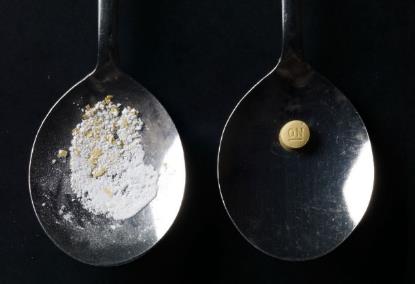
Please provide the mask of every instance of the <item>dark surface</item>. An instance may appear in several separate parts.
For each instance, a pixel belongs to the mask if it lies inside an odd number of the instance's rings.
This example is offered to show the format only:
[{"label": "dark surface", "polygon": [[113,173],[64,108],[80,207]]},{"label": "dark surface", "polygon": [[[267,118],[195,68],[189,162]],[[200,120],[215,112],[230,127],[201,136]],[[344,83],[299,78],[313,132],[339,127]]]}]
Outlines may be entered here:
[{"label": "dark surface", "polygon": [[280,49],[280,4],[278,0],[153,1],[121,0],[120,44],[123,69],[139,81],[158,97],[173,118],[183,139],[188,165],[188,187],[182,210],[173,228],[149,254],[128,265],[115,268],[95,268],[76,262],[57,249],[42,231],[31,208],[27,185],[27,172],[30,148],[38,126],[52,104],[71,86],[92,70],[95,63],[96,41],[96,1],[67,0],[55,1],[2,1],[0,5],[0,94],[1,98],[0,127],[0,189],[2,193],[0,247],[0,283],[124,283],[146,281],[157,283],[371,283],[413,283],[413,231],[415,210],[413,210],[415,178],[414,156],[412,152],[414,116],[413,56],[415,23],[415,3],[410,0],[349,1],[307,0],[305,7],[305,55],[307,60],[347,95],[364,119],[373,143],[376,168],[375,192],[367,215],[351,237],[334,252],[318,260],[302,263],[290,263],[273,259],[252,248],[238,233],[229,220],[221,203],[216,180],[216,155],[221,131],[229,113],[241,96],[276,64]]}]

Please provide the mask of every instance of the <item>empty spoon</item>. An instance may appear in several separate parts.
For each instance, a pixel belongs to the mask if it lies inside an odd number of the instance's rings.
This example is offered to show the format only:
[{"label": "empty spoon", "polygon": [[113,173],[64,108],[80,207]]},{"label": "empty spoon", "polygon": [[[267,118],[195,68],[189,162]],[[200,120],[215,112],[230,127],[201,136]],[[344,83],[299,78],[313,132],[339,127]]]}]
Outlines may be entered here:
[{"label": "empty spoon", "polygon": [[351,234],[361,220],[368,206],[373,188],[374,168],[371,144],[364,123],[351,103],[334,85],[303,61],[300,12],[301,0],[282,0],[283,47],[281,56],[277,66],[254,86],[239,102],[231,114],[222,133],[217,162],[217,173],[221,196],[229,216],[243,237],[256,248],[269,255],[284,260],[299,261],[317,258],[335,249]]},{"label": "empty spoon", "polygon": [[[50,110],[39,128],[32,149],[29,170],[29,185],[31,198],[36,215],[42,227],[51,240],[63,251],[79,261],[93,265],[106,266],[119,265],[130,261],[142,255],[155,245],[165,234],[176,218],[183,198],[185,183],[185,161],[180,137],[168,113],[153,95],[142,86],[117,68],[116,26],[117,0],[98,0],[99,17],[98,22],[98,59],[96,69],[89,75],[78,83],[60,98]],[[145,126],[141,135],[145,156],[145,162],[152,165],[159,175],[157,196],[142,210],[132,217],[124,220],[116,220],[91,213],[83,208],[71,189],[69,161],[64,160],[53,164],[58,149],[67,149],[71,146],[72,130],[81,120],[80,107],[93,104],[111,94],[117,103],[135,108],[141,112],[141,118]]]}]

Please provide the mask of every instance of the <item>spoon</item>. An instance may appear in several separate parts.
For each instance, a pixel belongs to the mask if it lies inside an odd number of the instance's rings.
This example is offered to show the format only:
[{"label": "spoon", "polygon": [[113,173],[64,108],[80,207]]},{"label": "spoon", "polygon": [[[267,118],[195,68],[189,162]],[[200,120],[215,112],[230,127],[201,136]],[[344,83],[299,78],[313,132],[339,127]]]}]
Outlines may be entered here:
[{"label": "spoon", "polygon": [[[70,256],[84,263],[99,266],[109,266],[118,265],[132,261],[145,253],[163,237],[176,218],[183,198],[185,183],[185,161],[180,137],[168,113],[153,95],[142,86],[117,68],[116,24],[117,20],[116,12],[117,0],[98,0],[99,17],[98,22],[98,55],[97,66],[93,72],[74,86],[58,100],[48,113],[37,133],[32,149],[29,170],[29,186],[33,207],[39,222],[50,239],[63,251]],[[69,161],[61,160],[52,165],[51,161],[55,159],[58,149],[67,149],[71,146],[72,130],[81,120],[80,106],[92,105],[109,94],[113,95],[116,102],[133,107],[140,111],[145,126],[142,133],[143,147],[146,154],[145,162],[152,165],[159,175],[157,196],[142,210],[134,216],[125,220],[116,220],[91,213],[83,208],[71,189]]]},{"label": "spoon", "polygon": [[245,239],[253,246],[266,254],[283,260],[298,261],[313,259],[331,252],[348,237],[360,222],[369,204],[373,188],[374,168],[371,144],[364,123],[351,103],[334,85],[303,61],[300,12],[301,0],[282,0],[283,48],[278,65],[252,88],[239,102],[231,114],[225,126],[221,137],[217,165],[218,182],[223,203],[233,223]]}]

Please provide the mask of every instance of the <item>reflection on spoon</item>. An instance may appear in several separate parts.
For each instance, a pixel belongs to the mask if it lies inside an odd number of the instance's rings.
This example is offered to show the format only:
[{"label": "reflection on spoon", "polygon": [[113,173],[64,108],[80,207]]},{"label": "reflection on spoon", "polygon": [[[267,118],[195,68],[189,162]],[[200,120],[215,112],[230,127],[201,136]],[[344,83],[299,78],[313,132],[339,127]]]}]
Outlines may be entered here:
[{"label": "reflection on spoon", "polygon": [[365,213],[369,203],[372,193],[372,189],[374,177],[374,172],[371,143],[368,140],[359,151],[358,156],[349,173],[343,187],[343,193],[346,205],[348,209],[350,220],[351,218],[356,226],[360,221]]},{"label": "reflection on spoon", "polygon": [[171,226],[175,219],[175,217],[179,211],[185,186],[185,175],[186,175],[183,157],[183,151],[180,139],[177,137],[167,151],[162,161],[160,169],[158,184],[158,194],[155,199],[151,202],[149,206],[151,210],[155,232],[157,237],[160,238],[164,235]]}]

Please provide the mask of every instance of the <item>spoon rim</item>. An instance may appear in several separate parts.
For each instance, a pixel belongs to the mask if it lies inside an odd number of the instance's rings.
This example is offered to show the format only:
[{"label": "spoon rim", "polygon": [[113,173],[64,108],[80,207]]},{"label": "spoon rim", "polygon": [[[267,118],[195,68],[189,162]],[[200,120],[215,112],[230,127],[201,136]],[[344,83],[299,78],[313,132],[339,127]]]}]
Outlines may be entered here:
[{"label": "spoon rim", "polygon": [[[277,71],[278,67],[286,58],[282,55],[279,59],[277,65],[275,66],[264,76],[247,91],[237,103],[232,110],[226,121],[221,134],[219,144],[216,164],[218,188],[222,203],[229,218],[234,226],[242,237],[253,247],[268,256],[280,260],[294,262],[302,262],[314,260],[326,256],[330,254],[345,242],[358,227],[366,216],[369,209],[372,205],[375,188],[375,184],[376,168],[371,139],[365,123],[357,110],[349,99],[340,91],[343,96],[351,106],[358,118],[362,124],[362,129],[367,136],[367,140],[366,142],[370,150],[371,157],[370,162],[372,166],[372,180],[370,181],[371,187],[370,195],[363,214],[359,221],[353,225],[353,228],[345,235],[343,239],[334,246],[331,247],[323,253],[307,257],[282,257],[271,253],[262,248],[247,237],[242,231],[232,216],[227,205],[222,191],[220,169],[220,159],[223,140],[229,123],[242,102],[243,102],[248,95],[250,95],[255,88]],[[321,78],[329,82],[334,88],[338,90],[336,86],[324,76],[317,72],[314,68],[310,67],[312,72],[316,73]],[[299,63],[306,63],[300,59]]]},{"label": "spoon rim", "polygon": [[[38,128],[33,142],[31,147],[30,156],[27,172],[28,182],[28,188],[31,204],[37,220],[45,234],[59,250],[74,259],[82,263],[96,267],[115,267],[130,263],[142,257],[159,244],[171,230],[177,220],[182,209],[187,187],[187,173],[186,158],[182,140],[179,132],[173,120],[170,115],[164,107],[154,95],[148,91],[148,92],[157,102],[166,113],[170,119],[175,131],[177,134],[177,138],[180,143],[181,153],[183,157],[183,189],[182,194],[176,215],[170,225],[161,237],[158,238],[153,244],[149,246],[140,253],[130,258],[121,261],[100,263],[87,261],[73,254],[68,250],[63,248],[60,244],[49,232],[45,227],[42,220],[39,215],[33,199],[31,170],[32,166],[33,154],[35,150],[38,137],[45,123],[49,118],[55,108],[61,101],[64,98],[80,85],[102,70],[104,66],[102,65],[97,65],[93,70],[72,86],[62,95],[58,99],[47,112]],[[141,85],[127,74],[123,73],[114,63],[112,67],[119,72]]]}]

